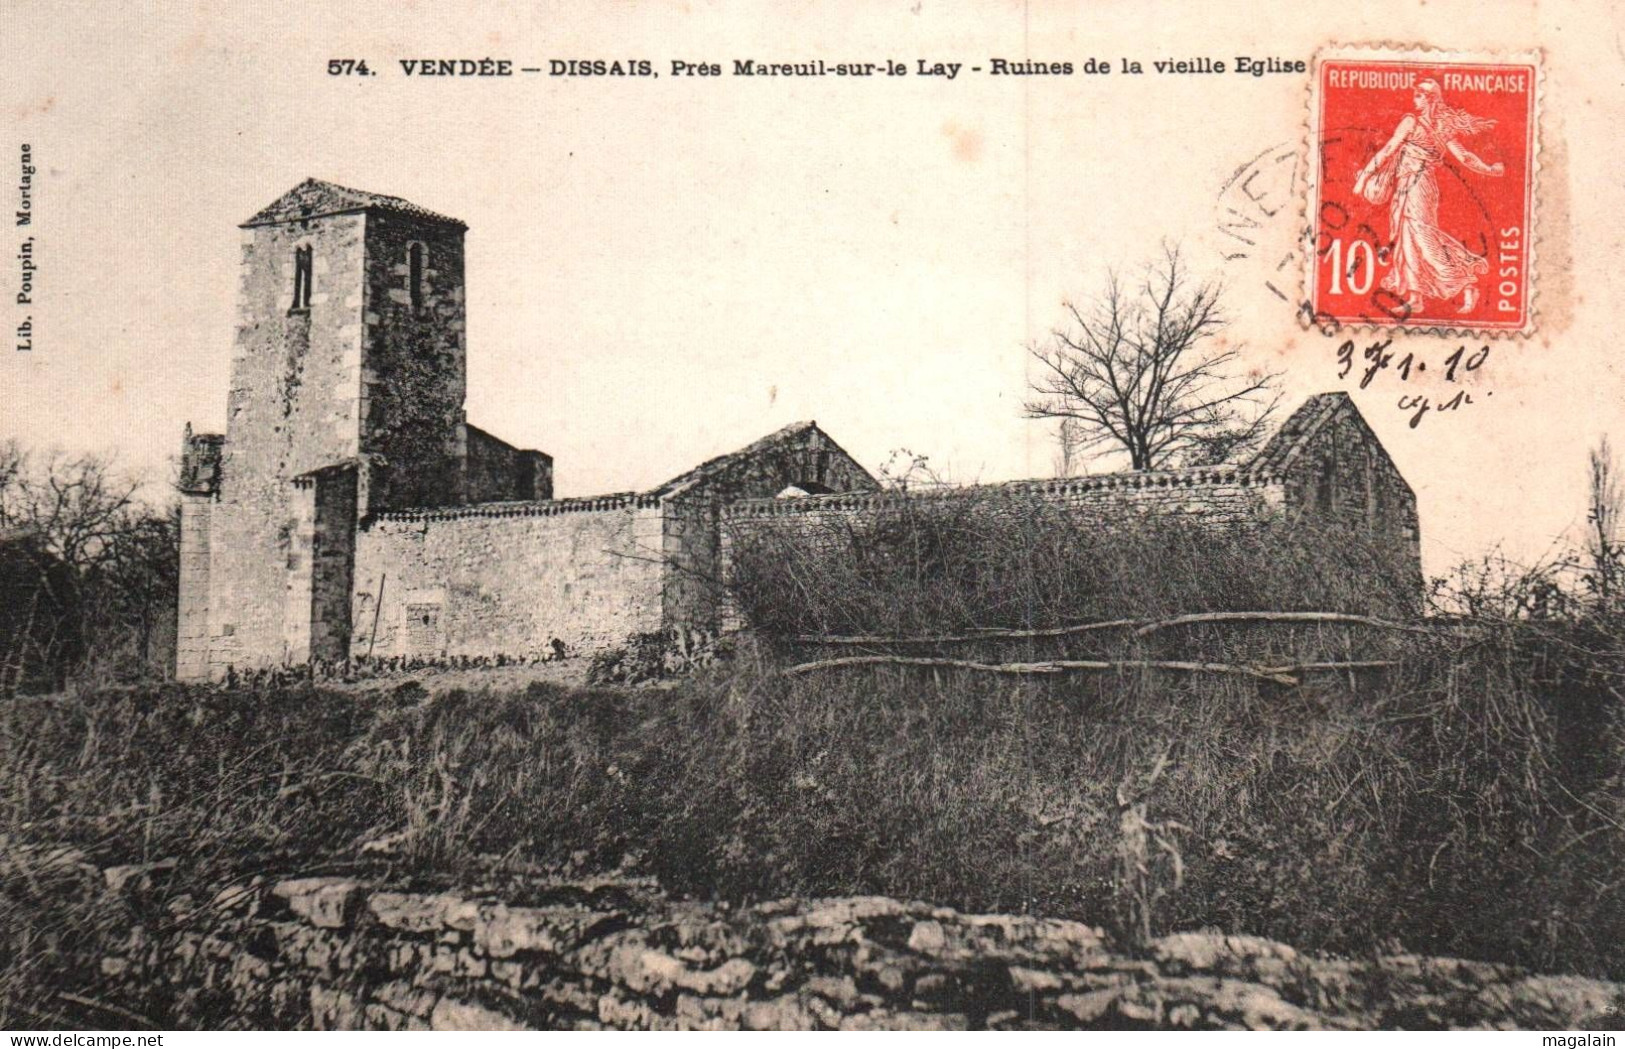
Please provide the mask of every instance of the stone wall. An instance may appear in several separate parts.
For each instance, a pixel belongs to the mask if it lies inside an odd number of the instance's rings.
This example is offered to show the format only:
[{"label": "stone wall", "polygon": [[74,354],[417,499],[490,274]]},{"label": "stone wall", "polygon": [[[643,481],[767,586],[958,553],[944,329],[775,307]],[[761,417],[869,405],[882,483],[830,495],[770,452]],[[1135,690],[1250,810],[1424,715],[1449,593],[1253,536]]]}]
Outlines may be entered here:
[{"label": "stone wall", "polygon": [[1131,951],[1088,924],[1024,916],[980,915],[877,897],[778,902],[740,909],[667,900],[648,881],[529,881],[501,892],[412,891],[355,878],[325,877],[240,883],[203,898],[162,890],[167,869],[159,864],[102,872],[126,923],[94,966],[95,998],[171,1027],[365,1029],[1179,1029],[1564,1028],[1604,1026],[1625,1000],[1625,987],[1580,977],[1534,977],[1499,965],[1405,955],[1355,961],[1308,956],[1276,941],[1214,932],[1171,934]]},{"label": "stone wall", "polygon": [[[721,529],[724,575],[734,547],[770,531],[797,544],[845,544],[849,523],[902,511],[915,500],[950,513],[957,506],[995,521],[1002,515],[1028,515],[1034,503],[1058,507],[1087,521],[1130,523],[1136,514],[1155,513],[1187,518],[1217,527],[1243,526],[1283,507],[1285,488],[1273,478],[1255,476],[1233,465],[1173,471],[1126,473],[1089,477],[1011,482],[982,486],[862,492],[792,498],[740,500],[724,509]],[[725,603],[720,617],[729,628],[741,625],[739,612]]]},{"label": "stone wall", "polygon": [[180,507],[180,547],[177,589],[177,629],[176,676],[179,681],[205,680],[209,676],[211,522],[215,501],[214,495],[182,493]]},{"label": "stone wall", "polygon": [[[365,367],[362,374],[361,451],[385,464],[380,481],[370,493],[366,512],[405,507],[450,505],[464,502],[466,355],[464,229],[460,223],[387,211],[369,212],[366,224],[365,311],[362,333]],[[419,252],[418,290],[414,299],[412,251]]]},{"label": "stone wall", "polygon": [[469,504],[502,501],[527,500],[551,500],[553,496],[553,462],[551,457],[539,451],[519,449],[472,425],[466,427],[466,457],[464,496]]},{"label": "stone wall", "polygon": [[623,495],[588,499],[499,504],[385,514],[364,523],[357,538],[352,656],[530,656],[550,653],[550,639],[559,638],[576,651],[618,644],[630,633],[659,630],[662,622],[662,506],[653,496]]},{"label": "stone wall", "polygon": [[1416,577],[1419,597],[1421,590],[1419,523],[1415,494],[1351,403],[1331,415],[1314,437],[1279,473],[1285,506],[1289,511],[1336,523],[1352,533],[1383,542],[1394,560]]},{"label": "stone wall", "polygon": [[701,493],[665,502],[662,524],[662,556],[666,565],[666,579],[663,592],[662,627],[668,629],[689,629],[712,631],[720,626],[719,613],[725,602],[725,588],[719,556],[720,506],[716,500]]},{"label": "stone wall", "polygon": [[1089,477],[1018,481],[979,486],[862,492],[792,498],[739,500],[724,511],[726,530],[738,534],[757,528],[814,528],[824,523],[903,507],[910,500],[928,500],[950,506],[955,500],[974,501],[983,512],[1017,512],[1034,501],[1070,509],[1085,517],[1106,520],[1131,520],[1135,512],[1181,515],[1217,524],[1245,523],[1284,503],[1285,489],[1276,479],[1251,475],[1239,467],[1225,466],[1172,471],[1125,473]]},{"label": "stone wall", "polygon": [[703,464],[655,489],[666,504],[662,549],[668,567],[663,624],[666,628],[717,629],[722,623],[726,605],[725,568],[721,555],[721,522],[725,508],[741,500],[764,499],[770,502],[790,485],[852,493],[877,491],[875,479],[812,421],[791,425],[742,449]]},{"label": "stone wall", "polygon": [[313,660],[342,660],[348,651],[354,558],[358,473],[354,464],[328,467],[294,479],[292,503],[294,520],[288,558],[287,608],[285,614],[286,648],[290,662],[301,663]]},{"label": "stone wall", "polygon": [[[211,515],[209,664],[216,676],[230,666],[277,664],[288,661],[285,626],[287,573],[295,525],[291,480],[301,474],[358,456],[362,376],[363,275],[365,262],[365,216],[354,213],[245,229],[239,291],[239,320],[233,357],[226,440],[221,459],[218,502]],[[295,248],[311,247],[314,283],[309,308],[293,308]]]}]

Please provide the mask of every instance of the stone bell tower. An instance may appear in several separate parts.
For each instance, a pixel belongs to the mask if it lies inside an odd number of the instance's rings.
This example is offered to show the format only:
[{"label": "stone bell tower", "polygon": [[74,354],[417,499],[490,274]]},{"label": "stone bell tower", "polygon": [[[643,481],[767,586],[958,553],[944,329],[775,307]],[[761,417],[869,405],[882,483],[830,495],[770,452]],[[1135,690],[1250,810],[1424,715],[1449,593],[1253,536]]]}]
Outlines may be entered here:
[{"label": "stone bell tower", "polygon": [[183,505],[179,677],[195,681],[249,668],[344,658],[348,652],[356,526],[367,515],[391,507],[452,505],[464,501],[466,364],[463,223],[398,199],[307,179],[243,224],[237,324],[225,436],[187,433],[182,472]]}]

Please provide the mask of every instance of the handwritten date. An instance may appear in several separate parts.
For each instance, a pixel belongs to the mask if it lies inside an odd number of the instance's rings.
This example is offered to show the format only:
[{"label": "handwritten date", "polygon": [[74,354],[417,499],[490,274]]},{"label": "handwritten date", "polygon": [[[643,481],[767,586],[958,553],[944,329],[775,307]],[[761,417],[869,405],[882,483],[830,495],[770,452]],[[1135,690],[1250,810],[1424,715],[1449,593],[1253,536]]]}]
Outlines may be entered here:
[{"label": "handwritten date", "polygon": [[[1393,340],[1389,339],[1374,343],[1364,349],[1361,357],[1364,362],[1359,388],[1365,389],[1380,371],[1393,366],[1403,380],[1410,381],[1414,375],[1420,376],[1429,370],[1426,361],[1419,359],[1414,352],[1407,352],[1396,364],[1391,348]],[[1470,355],[1463,344],[1443,360],[1445,381],[1458,382],[1460,376],[1477,370],[1484,365],[1490,355],[1490,345],[1484,345]],[[1353,340],[1346,340],[1338,348],[1338,357],[1341,367],[1338,374],[1339,379],[1347,377],[1356,365],[1356,345]]]}]

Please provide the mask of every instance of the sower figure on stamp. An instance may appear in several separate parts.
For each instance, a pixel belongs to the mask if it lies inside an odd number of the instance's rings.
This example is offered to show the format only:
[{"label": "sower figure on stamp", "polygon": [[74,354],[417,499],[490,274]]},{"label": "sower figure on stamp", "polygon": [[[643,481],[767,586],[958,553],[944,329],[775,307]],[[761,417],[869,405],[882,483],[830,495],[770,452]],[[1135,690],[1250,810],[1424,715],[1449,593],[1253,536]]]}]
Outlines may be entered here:
[{"label": "sower figure on stamp", "polygon": [[1391,267],[1381,285],[1401,298],[1414,315],[1422,310],[1423,299],[1449,300],[1461,295],[1460,313],[1470,313],[1480,299],[1476,280],[1488,271],[1488,263],[1438,226],[1439,186],[1434,172],[1447,153],[1469,171],[1496,178],[1504,174],[1503,163],[1488,164],[1463,146],[1459,139],[1491,129],[1496,121],[1476,117],[1445,104],[1439,85],[1431,79],[1418,83],[1413,96],[1416,112],[1404,116],[1389,141],[1367,163],[1357,177],[1353,192],[1378,205],[1392,191],[1390,236],[1392,241]]}]

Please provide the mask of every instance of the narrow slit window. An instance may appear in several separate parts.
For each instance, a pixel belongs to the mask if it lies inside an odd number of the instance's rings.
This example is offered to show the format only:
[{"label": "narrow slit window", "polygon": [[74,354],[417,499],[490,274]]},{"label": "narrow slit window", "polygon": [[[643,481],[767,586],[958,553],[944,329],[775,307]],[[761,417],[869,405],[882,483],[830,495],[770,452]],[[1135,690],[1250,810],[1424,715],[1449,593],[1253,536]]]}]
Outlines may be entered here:
[{"label": "narrow slit window", "polygon": [[413,310],[422,309],[423,301],[424,247],[419,243],[412,243],[408,250],[408,282],[410,301]]},{"label": "narrow slit window", "polygon": [[294,284],[292,310],[307,310],[310,306],[313,280],[312,261],[312,250],[309,244],[295,248]]},{"label": "narrow slit window", "polygon": [[1329,513],[1337,510],[1336,499],[1336,489],[1335,466],[1333,461],[1329,460],[1322,464],[1321,471],[1318,480],[1316,496],[1316,508],[1323,513]]}]

